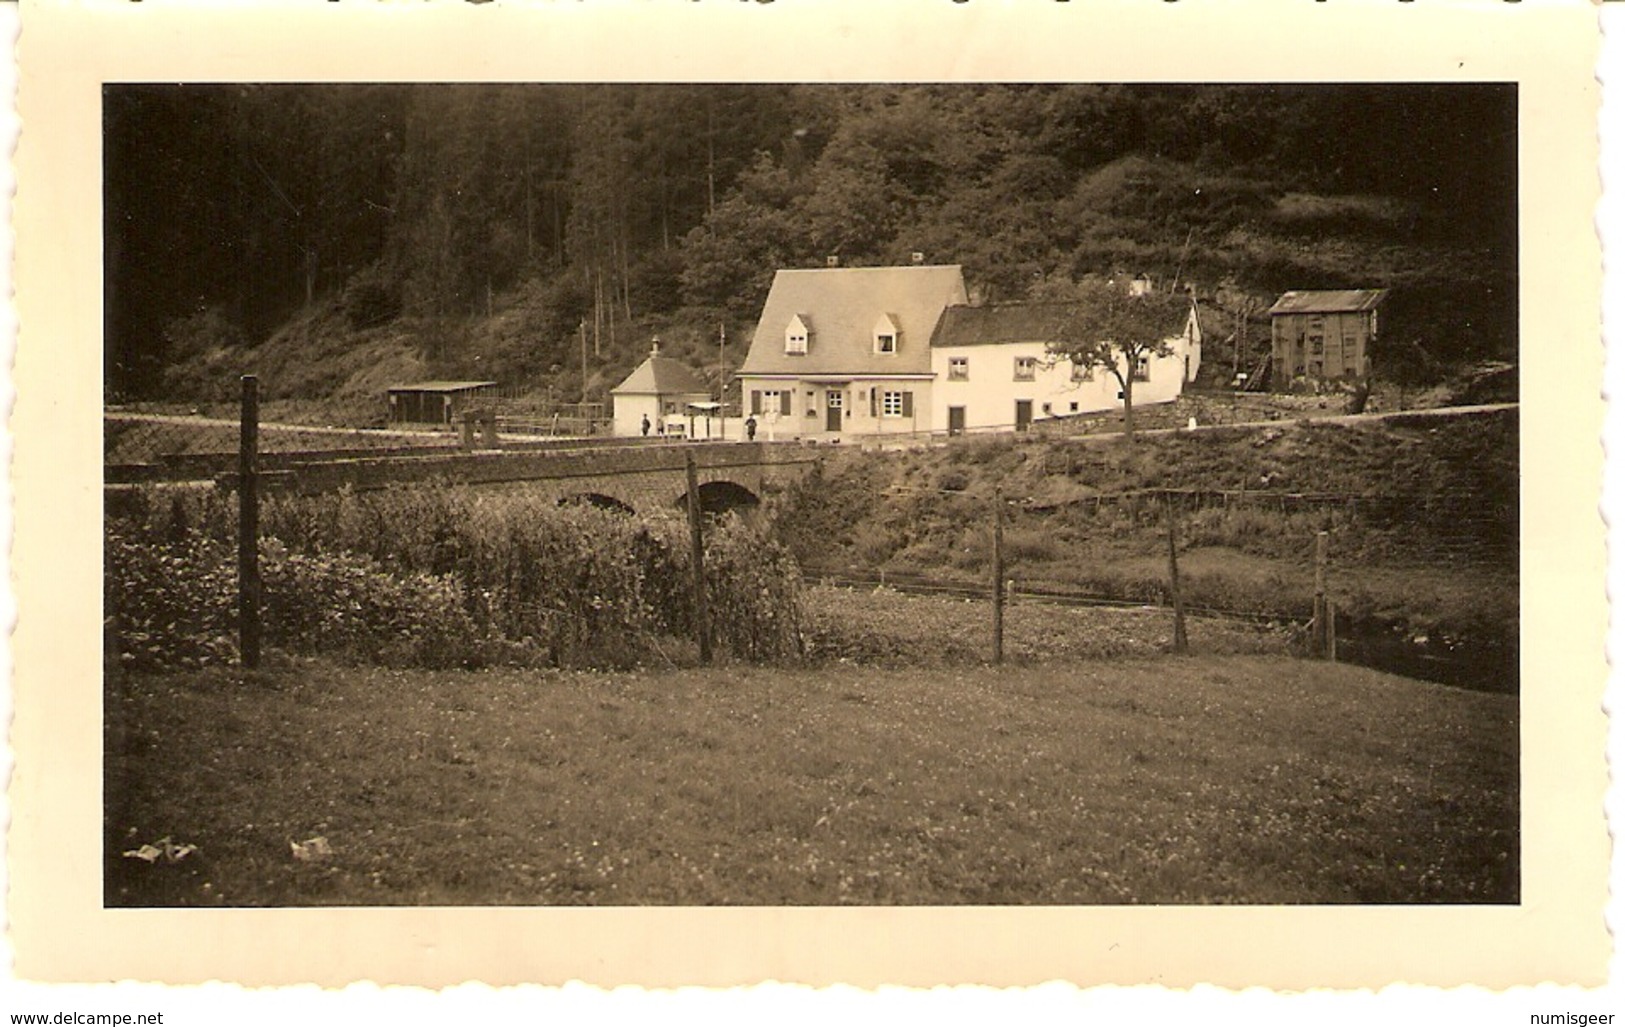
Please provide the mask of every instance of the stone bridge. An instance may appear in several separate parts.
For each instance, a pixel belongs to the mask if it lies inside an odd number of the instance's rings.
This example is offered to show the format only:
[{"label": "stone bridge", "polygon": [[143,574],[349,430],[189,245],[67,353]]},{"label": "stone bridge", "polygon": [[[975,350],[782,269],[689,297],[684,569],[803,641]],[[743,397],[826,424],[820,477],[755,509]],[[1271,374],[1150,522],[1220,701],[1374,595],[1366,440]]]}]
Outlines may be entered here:
[{"label": "stone bridge", "polygon": [[[422,455],[310,460],[265,473],[265,486],[303,492],[323,492],[345,487],[361,490],[414,483],[429,487],[448,484],[518,486],[556,496],[559,502],[580,502],[637,512],[682,508],[686,502],[686,455],[694,454],[702,508],[712,512],[755,507],[762,497],[806,474],[819,459],[815,449],[798,443],[734,442],[698,442],[588,449],[453,451]],[[222,484],[234,485],[235,475],[222,476]]]}]

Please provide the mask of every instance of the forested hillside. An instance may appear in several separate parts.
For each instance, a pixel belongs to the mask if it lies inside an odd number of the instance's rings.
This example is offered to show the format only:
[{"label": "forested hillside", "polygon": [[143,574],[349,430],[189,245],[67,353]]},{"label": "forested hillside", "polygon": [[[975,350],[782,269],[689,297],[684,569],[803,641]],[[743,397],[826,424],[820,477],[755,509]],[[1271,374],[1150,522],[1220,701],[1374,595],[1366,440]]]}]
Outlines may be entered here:
[{"label": "forested hillside", "polygon": [[373,398],[392,377],[480,376],[562,399],[598,398],[646,352],[651,335],[720,381],[742,358],[753,320],[775,268],[908,262],[963,263],[974,296],[1018,300],[1044,280],[1143,270],[1165,285],[1192,283],[1216,311],[1251,311],[1263,339],[1262,309],[1283,289],[1373,286],[1396,288],[1379,374],[1418,379],[1465,359],[1516,354],[1516,92],[1511,86],[574,85],[111,85],[105,91],[106,382],[110,398],[207,399],[244,371],[260,371],[272,396]]}]

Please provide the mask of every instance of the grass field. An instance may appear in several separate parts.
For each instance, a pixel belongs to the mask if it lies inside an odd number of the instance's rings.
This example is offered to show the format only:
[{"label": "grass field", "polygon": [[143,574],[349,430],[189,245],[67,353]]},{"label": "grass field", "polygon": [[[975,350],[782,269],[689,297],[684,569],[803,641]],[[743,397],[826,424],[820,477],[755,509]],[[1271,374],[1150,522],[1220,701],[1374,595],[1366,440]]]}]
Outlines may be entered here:
[{"label": "grass field", "polygon": [[[1155,657],[1161,616],[1146,617],[1143,658],[881,667],[840,655],[814,666],[693,668],[619,673],[400,671],[278,659],[256,674],[222,669],[109,678],[106,700],[105,900],[109,905],[564,904],[1346,903],[1513,902],[1519,897],[1517,700],[1444,688],[1354,668],[1266,655]],[[199,849],[173,864],[121,855],[162,838]],[[1016,631],[1087,634],[1084,623],[1017,627]]]}]

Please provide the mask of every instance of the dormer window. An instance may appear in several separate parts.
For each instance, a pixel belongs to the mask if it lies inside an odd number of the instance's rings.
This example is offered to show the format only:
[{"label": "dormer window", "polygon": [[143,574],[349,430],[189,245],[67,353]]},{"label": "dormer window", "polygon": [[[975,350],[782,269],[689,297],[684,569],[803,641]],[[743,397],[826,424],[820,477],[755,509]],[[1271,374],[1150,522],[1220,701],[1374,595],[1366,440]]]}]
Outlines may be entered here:
[{"label": "dormer window", "polygon": [[889,314],[882,314],[875,324],[874,331],[874,351],[879,354],[895,354],[898,350],[899,338],[900,334],[894,318]]},{"label": "dormer window", "polygon": [[791,355],[805,355],[808,351],[808,342],[810,334],[809,324],[802,314],[796,314],[792,319],[785,332],[785,353]]}]

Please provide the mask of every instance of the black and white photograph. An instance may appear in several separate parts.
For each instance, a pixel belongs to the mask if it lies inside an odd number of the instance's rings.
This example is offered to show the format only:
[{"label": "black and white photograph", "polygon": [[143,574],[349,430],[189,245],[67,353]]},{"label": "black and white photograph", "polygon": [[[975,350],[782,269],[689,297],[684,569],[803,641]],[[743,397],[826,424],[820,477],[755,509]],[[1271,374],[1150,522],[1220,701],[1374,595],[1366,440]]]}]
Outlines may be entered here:
[{"label": "black and white photograph", "polygon": [[1096,985],[1272,990],[1593,985],[1607,977],[1608,767],[1602,351],[1592,23],[1574,0],[1528,0],[1476,16],[1448,5],[1268,1],[1243,19],[1196,4],[1110,0],[1121,21],[1066,3],[752,4],[324,4],[281,21],[215,7],[34,1],[22,19],[14,451],[16,626],[8,918],[22,978],[284,986],[808,987],[1065,986],[1089,1004]]},{"label": "black and white photograph", "polygon": [[528,84],[108,84],[103,91],[106,346],[104,896],[107,906],[1517,903],[1519,892],[1517,93],[1515,84]]}]

